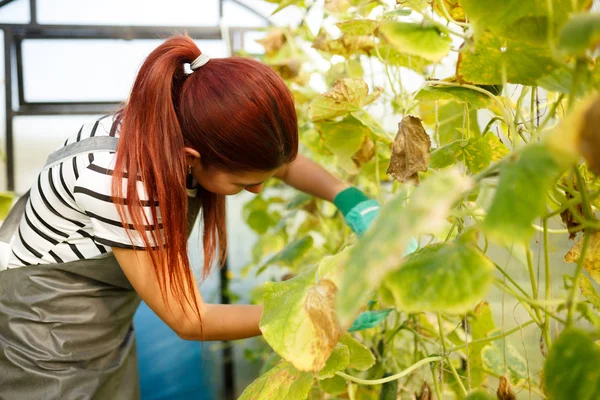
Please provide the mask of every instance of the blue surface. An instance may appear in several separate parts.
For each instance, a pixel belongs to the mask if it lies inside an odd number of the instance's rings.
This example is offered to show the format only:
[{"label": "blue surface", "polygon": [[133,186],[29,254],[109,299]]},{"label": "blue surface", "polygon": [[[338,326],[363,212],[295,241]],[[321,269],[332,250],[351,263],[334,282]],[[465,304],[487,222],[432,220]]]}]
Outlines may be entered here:
[{"label": "blue surface", "polygon": [[[142,400],[174,399],[181,400],[215,400],[218,386],[212,370],[211,360],[203,360],[202,353],[202,343],[182,340],[161,320],[154,313],[143,301],[134,316],[134,323],[137,341],[138,359]],[[206,344],[203,349],[208,352]]]}]

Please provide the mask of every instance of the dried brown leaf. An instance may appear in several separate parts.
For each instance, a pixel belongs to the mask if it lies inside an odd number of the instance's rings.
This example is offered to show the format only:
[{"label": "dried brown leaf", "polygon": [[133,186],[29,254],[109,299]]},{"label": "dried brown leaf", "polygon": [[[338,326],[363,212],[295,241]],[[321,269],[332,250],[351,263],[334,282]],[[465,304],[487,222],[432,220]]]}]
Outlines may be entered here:
[{"label": "dried brown leaf", "polygon": [[505,376],[501,376],[500,378],[499,385],[497,392],[497,396],[498,400],[516,400],[516,396],[509,381]]},{"label": "dried brown leaf", "polygon": [[430,155],[431,141],[421,123],[421,119],[413,116],[405,116],[399,124],[399,129],[393,144],[391,160],[387,173],[392,176],[400,182],[411,181],[418,182],[418,171],[426,172],[430,159]]},{"label": "dried brown leaf", "polygon": [[269,55],[275,53],[286,43],[287,39],[283,29],[273,29],[262,39],[255,41],[260,44],[265,48],[265,52]]},{"label": "dried brown leaf", "polygon": [[365,138],[360,149],[356,152],[352,158],[357,165],[358,166],[371,160],[375,155],[375,145],[372,139],[365,135]]},{"label": "dried brown leaf", "polygon": [[296,59],[289,59],[284,61],[271,64],[271,68],[273,68],[282,78],[287,80],[292,79],[298,76],[300,72],[301,66],[301,62]]},{"label": "dried brown leaf", "polygon": [[[591,234],[588,247],[586,251],[584,262],[584,268],[597,283],[600,283],[600,232],[595,232]],[[583,237],[579,239],[567,253],[564,258],[565,262],[577,263],[580,257],[583,243]]]},{"label": "dried brown leaf", "polygon": [[433,400],[433,398],[431,390],[428,384],[424,381],[421,387],[421,393],[417,396],[416,397],[417,400]]},{"label": "dried brown leaf", "polygon": [[344,334],[339,323],[335,309],[335,294],[337,291],[337,287],[331,280],[325,279],[321,279],[316,285],[308,290],[305,302],[305,309],[314,327],[315,341],[312,349],[310,349],[314,358],[313,367],[315,372],[322,369],[334,348]]},{"label": "dried brown leaf", "polygon": [[[560,215],[563,222],[566,226],[569,232],[569,239],[572,240],[576,237],[576,232],[580,230],[578,229],[580,225],[569,208],[565,209]],[[583,215],[583,208],[580,202],[574,207],[580,217]],[[566,192],[566,197],[568,201],[574,197],[568,192]]]},{"label": "dried brown leaf", "polygon": [[600,99],[600,95],[596,95],[582,115],[583,118],[579,138],[579,150],[588,164],[590,171],[597,175],[600,175]]}]

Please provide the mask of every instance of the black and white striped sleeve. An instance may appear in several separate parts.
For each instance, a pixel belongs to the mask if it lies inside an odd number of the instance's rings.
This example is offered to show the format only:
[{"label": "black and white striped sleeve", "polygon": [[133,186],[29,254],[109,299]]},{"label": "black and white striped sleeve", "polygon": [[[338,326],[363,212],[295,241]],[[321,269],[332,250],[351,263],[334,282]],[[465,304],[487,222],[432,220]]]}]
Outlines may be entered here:
[{"label": "black and white striped sleeve", "polygon": [[[88,166],[81,171],[74,187],[74,193],[75,199],[78,204],[90,218],[96,242],[112,247],[143,249],[145,247],[140,233],[134,230],[130,218],[127,222],[128,229],[124,228],[116,206],[111,197],[112,175],[112,169],[114,165],[115,155],[108,152],[101,152],[88,155]],[[151,213],[150,203],[145,189],[141,181],[137,181],[137,188],[148,223],[145,227],[146,231],[150,231],[154,222]],[[160,227],[161,221],[160,210],[157,204],[157,222]],[[127,177],[123,181],[124,193],[126,194]],[[154,246],[155,242],[151,240],[150,245]]]}]

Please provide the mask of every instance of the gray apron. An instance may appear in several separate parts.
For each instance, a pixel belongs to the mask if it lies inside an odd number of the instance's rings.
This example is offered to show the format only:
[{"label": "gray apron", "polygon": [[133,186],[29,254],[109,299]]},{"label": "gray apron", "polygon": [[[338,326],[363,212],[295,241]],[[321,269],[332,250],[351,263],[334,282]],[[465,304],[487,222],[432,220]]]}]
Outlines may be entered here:
[{"label": "gray apron", "polygon": [[[94,258],[58,264],[33,265],[0,271],[0,396],[1,400],[139,399],[140,395],[133,318],[140,300],[111,252]],[[49,157],[45,169],[76,155],[98,150],[116,150],[118,139],[111,137],[92,137],[62,148]],[[29,192],[19,199],[0,228],[0,241],[9,243],[17,228],[29,197]],[[198,214],[200,203],[198,198],[189,198],[188,217],[188,236]]]}]

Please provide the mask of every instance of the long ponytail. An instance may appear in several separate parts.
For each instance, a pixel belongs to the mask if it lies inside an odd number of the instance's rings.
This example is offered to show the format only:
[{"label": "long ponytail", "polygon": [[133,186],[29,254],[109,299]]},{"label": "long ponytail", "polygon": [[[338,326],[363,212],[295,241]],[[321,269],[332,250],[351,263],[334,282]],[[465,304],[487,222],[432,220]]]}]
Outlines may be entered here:
[{"label": "long ponytail", "polygon": [[[113,181],[113,195],[116,199],[127,198],[126,202],[116,201],[121,221],[130,221],[135,231],[139,232],[148,251],[159,281],[161,292],[166,300],[167,281],[175,298],[181,303],[187,300],[199,313],[193,289],[193,277],[187,255],[186,220],[187,215],[186,170],[184,154],[184,141],[175,108],[174,94],[178,93],[185,79],[184,64],[192,62],[200,53],[194,42],[184,37],[175,37],[165,42],[151,53],[140,68],[129,99],[122,112],[122,124]],[[160,209],[161,224],[155,222],[159,221],[158,209],[154,201],[149,202],[152,221],[148,221],[138,193],[136,176],[141,180],[149,200],[156,200]],[[123,192],[123,175],[128,175],[126,197]],[[152,226],[151,230],[146,231],[144,226]]]}]

